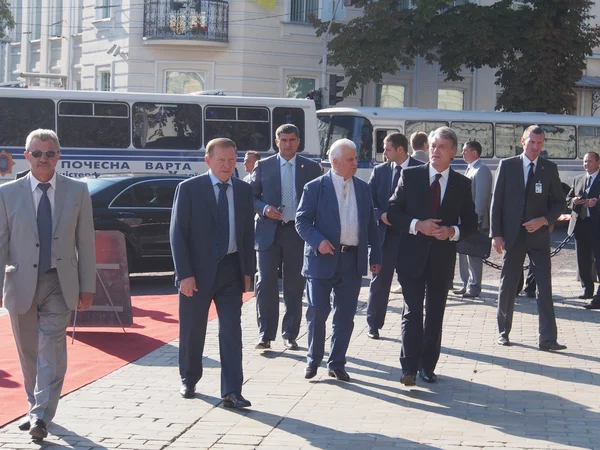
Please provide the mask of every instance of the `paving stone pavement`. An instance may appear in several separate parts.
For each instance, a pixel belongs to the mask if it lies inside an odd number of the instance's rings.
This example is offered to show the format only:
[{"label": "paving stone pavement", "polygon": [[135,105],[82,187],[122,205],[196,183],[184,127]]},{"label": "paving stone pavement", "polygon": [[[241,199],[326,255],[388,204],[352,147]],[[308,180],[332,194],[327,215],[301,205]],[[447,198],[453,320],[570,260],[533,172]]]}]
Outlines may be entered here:
[{"label": "paving stone pavement", "polygon": [[378,341],[368,339],[365,317],[366,283],[362,290],[346,367],[353,381],[344,384],[328,377],[325,366],[311,382],[303,378],[307,340],[305,325],[299,340],[301,351],[287,351],[281,342],[275,342],[272,351],[261,353],[256,350],[255,300],[245,303],[243,313],[245,383],[243,393],[254,405],[246,411],[227,410],[220,404],[217,321],[208,325],[204,378],[198,383],[196,399],[184,400],[178,395],[177,340],[63,398],[48,438],[43,445],[34,444],[12,423],[0,429],[0,449],[234,449],[296,450],[301,449],[549,449],[600,448],[600,326],[600,312],[583,310],[583,301],[575,299],[579,291],[571,270],[560,271],[553,279],[560,342],[568,345],[568,350],[557,354],[537,350],[537,312],[535,300],[519,297],[511,336],[512,348],[495,345],[496,329],[495,302],[498,278],[486,271],[483,297],[470,301],[450,295],[446,311],[441,356],[437,369],[439,381],[431,386],[419,381],[417,387],[409,389],[401,385],[399,360],[402,296],[392,294],[386,324]]}]

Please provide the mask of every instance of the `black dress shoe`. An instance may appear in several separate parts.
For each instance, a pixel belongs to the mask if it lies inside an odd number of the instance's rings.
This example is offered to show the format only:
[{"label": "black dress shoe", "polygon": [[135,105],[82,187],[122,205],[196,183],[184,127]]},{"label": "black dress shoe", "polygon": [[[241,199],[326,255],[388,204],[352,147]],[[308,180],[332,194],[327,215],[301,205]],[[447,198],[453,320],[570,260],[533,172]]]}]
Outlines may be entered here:
[{"label": "black dress shoe", "polygon": [[453,290],[453,293],[456,295],[461,295],[466,293],[466,289],[467,288],[463,287],[457,290]]},{"label": "black dress shoe", "polygon": [[19,430],[24,431],[26,431],[30,430],[31,425],[30,423],[31,419],[29,415],[27,414],[19,421],[18,426]]},{"label": "black dress shoe", "polygon": [[328,371],[328,375],[335,378],[340,381],[349,382],[350,378],[348,374],[345,370],[346,369],[340,368],[342,369],[331,369]]},{"label": "black dress shoe", "polygon": [[508,338],[500,336],[497,340],[497,342],[499,345],[506,346],[510,346],[511,344]]},{"label": "black dress shoe", "polygon": [[[290,339],[284,338],[283,341],[286,348],[290,350],[297,350],[300,348],[299,347],[295,339]],[[270,348],[270,343],[269,346]]]},{"label": "black dress shoe", "polygon": [[419,377],[424,381],[428,383],[434,383],[437,381],[437,377],[433,371],[429,371],[424,369],[420,369],[418,373],[419,373]]},{"label": "black dress shoe", "polygon": [[262,350],[269,349],[271,348],[270,341],[270,340],[262,338],[261,338],[256,345],[255,349]]},{"label": "black dress shoe", "polygon": [[316,376],[318,367],[316,366],[310,366],[310,365],[305,368],[305,379],[311,379],[315,377]]},{"label": "black dress shoe", "polygon": [[404,373],[406,374],[403,374],[400,380],[401,384],[405,385],[406,386],[415,386],[416,384],[416,374],[408,373]]},{"label": "black dress shoe", "polygon": [[478,293],[466,292],[461,296],[464,298],[474,298],[479,297],[480,294]]},{"label": "black dress shoe", "polygon": [[549,351],[558,351],[567,349],[566,345],[559,344],[558,342],[554,341],[540,341],[539,346],[540,350]]},{"label": "black dress shoe", "polygon": [[578,299],[592,299],[594,296],[593,291],[584,290],[579,296],[578,294]]},{"label": "black dress shoe", "polygon": [[380,338],[379,331],[376,329],[370,328],[367,334],[368,337],[372,339],[376,340]]},{"label": "black dress shoe", "polygon": [[247,400],[240,394],[233,392],[223,397],[223,403],[224,407],[229,408],[242,408],[251,406],[251,402]]},{"label": "black dress shoe", "polygon": [[534,291],[525,291],[527,297],[530,298],[536,298],[536,292]]},{"label": "black dress shoe", "polygon": [[593,301],[589,303],[585,305],[584,304],[584,308],[589,310],[594,309],[600,309],[600,302],[598,301]]},{"label": "black dress shoe", "polygon": [[34,440],[42,440],[48,436],[47,426],[45,422],[37,418],[32,425],[30,429],[29,433]]},{"label": "black dress shoe", "polygon": [[195,396],[195,386],[183,383],[180,388],[179,392],[182,397],[187,399],[192,398]]}]

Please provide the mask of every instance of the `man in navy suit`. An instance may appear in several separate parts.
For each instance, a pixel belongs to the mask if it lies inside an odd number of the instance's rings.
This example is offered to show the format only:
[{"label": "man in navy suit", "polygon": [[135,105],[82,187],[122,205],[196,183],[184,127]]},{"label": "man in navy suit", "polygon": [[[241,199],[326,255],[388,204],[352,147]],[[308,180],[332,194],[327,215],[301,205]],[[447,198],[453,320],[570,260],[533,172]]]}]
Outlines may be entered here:
[{"label": "man in navy suit", "polygon": [[[381,250],[369,187],[365,182],[354,176],[357,169],[357,155],[355,143],[347,139],[340,139],[332,144],[328,154],[333,170],[306,185],[296,214],[296,228],[300,236],[305,242],[302,274],[307,280],[307,292],[308,308],[307,313],[309,350],[307,356],[308,364],[305,371],[305,378],[310,379],[314,377],[324,356],[326,321],[333,304],[333,327],[328,365],[330,376],[342,381],[349,381],[350,377],[345,369],[347,351],[353,328],[362,278],[367,272],[368,246],[372,248],[370,255],[370,271],[376,273],[380,270]],[[330,301],[331,290],[334,296]]]},{"label": "man in navy suit", "polygon": [[299,333],[302,314],[302,299],[305,283],[301,274],[303,247],[303,242],[294,228],[297,207],[305,184],[322,174],[318,163],[297,154],[300,143],[298,128],[291,124],[285,124],[276,129],[276,143],[279,149],[279,153],[257,162],[251,180],[255,211],[257,215],[255,248],[257,252],[258,278],[255,289],[259,338],[256,348],[262,350],[270,348],[270,344],[276,337],[279,319],[279,303],[278,270],[282,266],[283,296],[286,310],[282,323],[282,335],[285,346],[291,350],[298,350],[296,339]]},{"label": "man in navy suit", "polygon": [[388,134],[384,140],[384,150],[383,155],[387,159],[386,163],[374,167],[368,183],[371,189],[376,220],[379,224],[380,241],[382,245],[382,268],[373,278],[370,285],[367,311],[368,335],[371,339],[379,339],[379,331],[384,325],[391,285],[398,255],[398,248],[400,236],[391,229],[387,216],[389,200],[398,183],[401,171],[409,167],[422,165],[422,162],[412,158],[407,154],[408,140],[401,132]]},{"label": "man in navy suit", "polygon": [[254,272],[253,244],[254,240],[252,195],[250,185],[233,176],[238,151],[234,142],[225,138],[216,138],[207,143],[205,160],[209,168],[207,173],[184,181],[177,187],[171,218],[170,238],[179,292],[179,318],[180,324],[179,367],[182,384],[180,393],[185,399],[194,397],[196,384],[202,376],[203,370],[202,360],[210,303],[214,299],[219,319],[219,342],[221,366],[221,394],[224,406],[231,408],[252,406],[241,394],[243,380],[241,320],[242,292],[249,290],[250,278]]},{"label": "man in navy suit", "polygon": [[[470,180],[450,168],[450,164],[457,152],[458,141],[455,132],[446,126],[432,132],[429,137],[430,147],[429,151],[430,163],[420,166],[403,170],[396,190],[390,201],[387,217],[393,229],[401,233],[397,269],[405,300],[402,321],[402,344],[400,360],[403,373],[400,382],[408,386],[415,385],[417,371],[424,382],[433,383],[438,379],[434,372],[440,354],[443,318],[449,286],[453,278],[456,256],[456,241],[478,230],[477,217],[471,193]],[[423,325],[423,307],[426,294],[426,319]]]}]

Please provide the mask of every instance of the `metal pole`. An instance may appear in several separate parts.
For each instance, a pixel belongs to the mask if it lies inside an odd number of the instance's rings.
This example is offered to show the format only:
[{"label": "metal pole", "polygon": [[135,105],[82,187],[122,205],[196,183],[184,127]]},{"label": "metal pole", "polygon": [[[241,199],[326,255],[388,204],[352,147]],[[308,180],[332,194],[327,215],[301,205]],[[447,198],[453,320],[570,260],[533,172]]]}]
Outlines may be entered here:
[{"label": "metal pole", "polygon": [[331,21],[329,22],[327,30],[323,37],[322,69],[321,77],[322,99],[322,107],[324,108],[329,105],[329,100],[327,78],[327,47],[329,35],[332,25],[334,21],[338,6],[341,0],[333,0],[333,9]]}]

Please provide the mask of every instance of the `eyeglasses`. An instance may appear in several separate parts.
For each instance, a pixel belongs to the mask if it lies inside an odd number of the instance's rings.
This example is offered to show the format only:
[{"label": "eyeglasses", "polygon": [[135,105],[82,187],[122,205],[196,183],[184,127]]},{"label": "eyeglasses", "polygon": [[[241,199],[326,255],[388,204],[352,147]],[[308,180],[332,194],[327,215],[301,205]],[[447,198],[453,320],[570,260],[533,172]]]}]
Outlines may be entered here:
[{"label": "eyeglasses", "polygon": [[35,158],[41,158],[44,154],[48,159],[52,159],[56,157],[59,152],[55,151],[48,151],[44,152],[40,150],[34,150],[28,152]]}]

